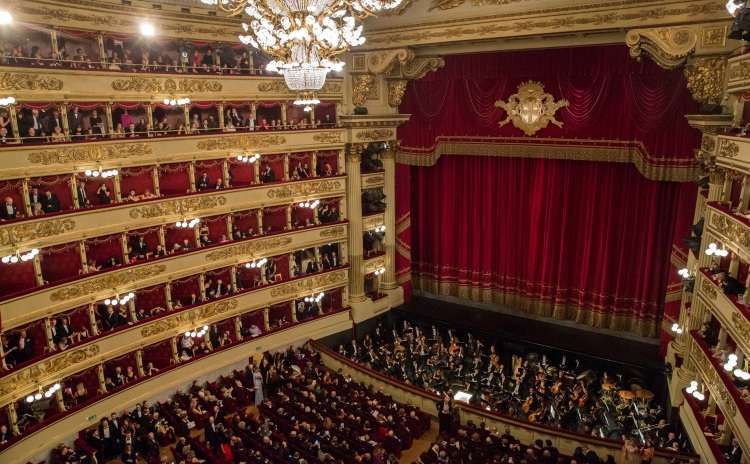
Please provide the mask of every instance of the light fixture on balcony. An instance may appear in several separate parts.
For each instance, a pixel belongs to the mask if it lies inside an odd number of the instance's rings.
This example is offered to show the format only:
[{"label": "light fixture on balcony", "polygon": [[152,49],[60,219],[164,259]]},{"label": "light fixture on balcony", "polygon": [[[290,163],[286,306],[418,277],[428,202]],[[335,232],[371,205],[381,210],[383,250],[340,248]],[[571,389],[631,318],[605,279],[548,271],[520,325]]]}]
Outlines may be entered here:
[{"label": "light fixture on balcony", "polygon": [[717,244],[712,242],[713,243],[709,243],[708,247],[705,251],[705,254],[711,256],[724,257],[728,256],[729,252],[725,249],[723,248],[719,249]]},{"label": "light fixture on balcony", "polygon": [[700,401],[702,401],[705,399],[705,395],[701,392],[698,389],[698,382],[694,380],[690,382],[690,385],[686,388],[685,392],[691,395],[695,398]]},{"label": "light fixture on balcony", "polygon": [[260,159],[260,155],[256,153],[257,154],[252,154],[250,155],[246,154],[237,156],[237,160],[244,163],[255,163]]},{"label": "light fixture on balcony", "polygon": [[13,23],[13,17],[11,13],[9,11],[5,10],[0,10],[0,26],[8,25],[12,23]]},{"label": "light fixture on balcony", "polygon": [[737,368],[733,371],[734,376],[740,379],[745,381],[750,380],[750,373],[741,369]]},{"label": "light fixture on balcony", "polygon": [[16,99],[11,96],[7,96],[9,97],[4,97],[0,98],[0,107],[6,107],[12,105],[16,103]]},{"label": "light fixture on balcony", "polygon": [[301,202],[297,205],[301,208],[315,209],[320,203],[320,200],[315,200],[311,201],[309,200],[307,201]]},{"label": "light fixture on balcony", "polygon": [[55,383],[50,387],[46,390],[43,390],[41,386],[39,387],[37,392],[33,394],[29,394],[25,399],[27,403],[32,403],[40,400],[43,398],[50,399],[55,392],[61,389],[61,385],[59,383]]},{"label": "light fixture on balcony", "polygon": [[379,276],[385,273],[385,267],[379,267],[372,273],[376,276]]},{"label": "light fixture on balcony", "polygon": [[104,299],[104,304],[108,306],[110,305],[114,306],[119,305],[125,305],[136,296],[133,292],[130,292],[122,296],[118,295],[120,294],[115,294],[115,296],[111,298]]},{"label": "light fixture on balcony", "polygon": [[679,275],[684,279],[689,279],[690,277],[690,272],[688,268],[682,268],[678,270],[678,275]]},{"label": "light fixture on balcony", "polygon": [[380,225],[374,228],[374,232],[378,233],[382,233],[385,232],[386,228],[385,225]]},{"label": "light fixture on balcony", "polygon": [[183,106],[187,105],[191,103],[191,99],[185,97],[183,98],[166,98],[163,100],[163,104],[175,107],[176,106]]},{"label": "light fixture on balcony", "polygon": [[246,269],[247,268],[260,268],[268,262],[268,258],[260,258],[262,259],[254,260],[245,264]]},{"label": "light fixture on balcony", "polygon": [[25,262],[31,260],[40,253],[39,252],[38,248],[34,248],[29,251],[25,253],[21,253],[17,251],[16,253],[9,255],[3,256],[0,260],[3,264],[15,264],[19,262]]},{"label": "light fixture on balcony", "polygon": [[679,335],[683,333],[683,330],[678,323],[673,323],[671,327],[671,331]]},{"label": "light fixture on balcony", "polygon": [[737,362],[738,358],[736,354],[732,353],[728,355],[726,363],[723,366],[724,370],[728,372],[732,372],[737,365]]},{"label": "light fixture on balcony", "polygon": [[177,221],[175,224],[176,227],[181,228],[192,228],[196,226],[196,225],[200,223],[200,219],[198,218],[194,218],[190,220],[184,219],[181,221]]},{"label": "light fixture on balcony", "polygon": [[107,178],[116,176],[120,173],[117,169],[105,170],[98,169],[94,170],[87,170],[83,172],[87,177],[102,178]]},{"label": "light fixture on balcony", "polygon": [[320,292],[320,293],[316,295],[314,294],[310,296],[304,298],[305,303],[318,303],[322,300],[325,295],[325,293],[324,292]]},{"label": "light fixture on balcony", "polygon": [[140,24],[139,30],[140,29],[141,36],[148,37],[152,37],[156,34],[156,30],[153,24],[149,22],[145,21]]},{"label": "light fixture on balcony", "polygon": [[191,331],[186,331],[184,334],[185,337],[196,338],[200,338],[204,337],[208,330],[209,329],[207,325],[205,325],[199,329],[195,329]]}]

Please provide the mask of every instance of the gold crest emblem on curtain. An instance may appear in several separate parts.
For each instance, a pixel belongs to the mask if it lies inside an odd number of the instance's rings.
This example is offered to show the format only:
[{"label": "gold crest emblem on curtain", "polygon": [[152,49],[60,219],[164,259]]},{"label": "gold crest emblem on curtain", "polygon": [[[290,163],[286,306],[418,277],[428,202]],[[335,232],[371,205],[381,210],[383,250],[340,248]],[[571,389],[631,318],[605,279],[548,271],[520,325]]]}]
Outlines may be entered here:
[{"label": "gold crest emblem on curtain", "polygon": [[507,101],[499,100],[495,102],[495,106],[504,109],[507,114],[506,118],[498,123],[501,128],[511,120],[513,125],[523,131],[527,136],[531,136],[551,123],[561,128],[563,123],[555,119],[555,114],[558,109],[569,106],[569,102],[564,99],[556,101],[552,95],[544,91],[544,87],[541,83],[534,81],[528,81],[519,85],[516,93],[510,96]]}]

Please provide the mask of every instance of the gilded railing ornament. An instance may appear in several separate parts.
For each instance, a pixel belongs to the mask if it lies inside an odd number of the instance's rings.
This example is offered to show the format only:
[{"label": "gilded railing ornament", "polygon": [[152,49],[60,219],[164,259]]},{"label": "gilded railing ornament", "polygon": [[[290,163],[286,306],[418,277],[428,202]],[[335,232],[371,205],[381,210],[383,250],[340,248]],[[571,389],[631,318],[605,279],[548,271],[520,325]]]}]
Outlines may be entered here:
[{"label": "gilded railing ornament", "polygon": [[384,255],[379,257],[365,261],[365,274],[371,273],[375,271],[379,268],[385,267],[386,264]]},{"label": "gilded railing ornament", "polygon": [[82,282],[69,284],[51,294],[49,299],[53,302],[60,302],[87,296],[93,296],[99,292],[120,288],[138,281],[157,276],[165,272],[167,266],[161,264],[140,268],[127,269],[120,271],[116,271],[97,277],[91,278]]},{"label": "gilded railing ornament", "polygon": [[555,101],[552,95],[544,91],[544,87],[541,83],[534,81],[528,81],[519,85],[516,93],[510,96],[507,101],[497,100],[495,106],[504,109],[507,114],[506,118],[498,123],[501,128],[511,120],[515,127],[521,129],[527,136],[531,136],[551,123],[561,128],[563,123],[556,120],[555,115],[558,109],[570,105],[566,99]]},{"label": "gilded railing ornament", "polygon": [[131,209],[129,214],[131,218],[135,219],[140,218],[146,219],[151,218],[162,218],[174,215],[181,215],[214,208],[225,205],[227,201],[224,196],[203,196],[194,198],[185,198],[158,202],[156,203]]},{"label": "gilded railing ornament", "polygon": [[273,237],[265,239],[261,239],[226,247],[207,254],[204,258],[208,261],[217,261],[235,257],[253,257],[259,253],[264,253],[279,249],[291,243],[293,238],[286,236],[284,237]]},{"label": "gilded railing ornament", "polygon": [[0,379],[0,397],[4,397],[12,393],[20,394],[23,389],[31,387],[41,380],[49,380],[50,377],[85,361],[99,354],[101,348],[97,345],[93,344],[78,349],[74,349],[67,351],[43,361],[24,368],[10,375],[4,377]]},{"label": "gilded railing ornament", "polygon": [[738,144],[732,140],[726,139],[720,139],[718,154],[718,156],[729,158],[733,158],[739,155],[740,148]]},{"label": "gilded railing ornament", "polygon": [[706,278],[702,281],[701,288],[701,292],[712,299],[716,299],[718,293],[715,286],[712,281],[711,281]]},{"label": "gilded railing ornament", "polygon": [[393,130],[389,129],[374,129],[368,130],[360,131],[356,133],[356,137],[358,140],[373,141],[384,141],[393,138],[394,134]]},{"label": "gilded railing ornament", "polygon": [[408,81],[404,79],[399,79],[397,80],[388,80],[388,103],[390,107],[396,108],[400,105],[406,89]]},{"label": "gilded railing ornament", "polygon": [[198,78],[192,79],[185,78],[177,80],[170,78],[157,78],[137,76],[133,76],[125,79],[115,79],[111,85],[114,91],[126,91],[148,93],[172,93],[176,92],[185,93],[193,93],[220,92],[223,88],[222,84],[217,80],[213,79],[202,79]]},{"label": "gilded railing ornament", "polygon": [[30,163],[45,165],[79,163],[86,163],[106,161],[115,161],[135,157],[147,156],[152,154],[152,149],[149,144],[141,143],[117,143],[104,145],[96,144],[89,144],[88,146],[62,147],[52,150],[46,150],[30,153],[27,158]]},{"label": "gilded railing ornament", "polygon": [[238,307],[239,301],[235,298],[215,302],[187,311],[176,314],[159,320],[142,328],[141,331],[141,336],[145,338],[156,335],[185,326],[186,324],[197,325],[201,325],[206,319],[229,312]]},{"label": "gilded railing ornament", "polygon": [[311,279],[302,279],[278,286],[271,289],[271,297],[277,297],[295,295],[305,292],[311,291],[318,288],[346,281],[346,270],[337,271],[316,276]]},{"label": "gilded railing ornament", "polygon": [[248,150],[280,145],[286,143],[285,137],[278,135],[266,135],[256,134],[254,135],[241,135],[218,137],[199,141],[196,147],[200,150],[212,151],[213,150],[230,150],[234,149],[243,150]]},{"label": "gilded railing ornament", "polygon": [[332,238],[344,236],[346,233],[346,228],[343,226],[336,226],[334,227],[321,230],[320,235],[323,238]]},{"label": "gilded railing ornament", "polygon": [[56,219],[52,220],[41,220],[37,222],[14,224],[0,227],[0,246],[15,246],[23,242],[50,237],[66,233],[72,231],[75,227],[75,222],[71,219]]},{"label": "gilded railing ornament", "polygon": [[5,72],[0,75],[0,90],[5,91],[32,91],[37,90],[58,91],[63,88],[63,81],[59,79],[38,74],[9,72]]},{"label": "gilded railing ornament", "polygon": [[377,215],[367,216],[362,219],[362,230],[366,231],[374,229],[379,226],[384,225],[384,215],[379,214]]},{"label": "gilded railing ornament", "polygon": [[384,183],[384,179],[385,180],[383,176],[373,176],[371,177],[367,177],[365,181],[367,185],[379,184]]},{"label": "gilded railing ornament", "polygon": [[734,399],[721,378],[705,352],[694,342],[692,352],[693,358],[699,369],[702,372],[704,380],[709,388],[717,393],[726,409],[724,413],[733,418],[737,413],[737,406],[734,401]]},{"label": "gilded railing ornament", "polygon": [[352,103],[357,107],[361,107],[365,106],[366,101],[376,80],[374,75],[370,74],[359,74],[355,75],[352,75]]},{"label": "gilded railing ornament", "polygon": [[704,104],[720,104],[723,96],[724,75],[726,62],[723,57],[704,57],[691,60],[683,70],[687,80],[687,87],[695,101]]},{"label": "gilded railing ornament", "polygon": [[733,325],[737,331],[740,335],[742,340],[750,340],[750,322],[741,314],[737,312],[733,312],[731,317]]},{"label": "gilded railing ornament", "polygon": [[262,92],[289,93],[290,92],[284,81],[280,80],[272,80],[274,81],[262,82],[258,85],[258,90]]},{"label": "gilded railing ornament", "polygon": [[342,182],[339,180],[326,180],[322,181],[319,181],[307,183],[297,183],[277,188],[270,189],[267,193],[267,196],[272,199],[286,199],[298,196],[316,195],[328,193],[342,189]]},{"label": "gilded railing ornament", "polygon": [[729,218],[723,214],[717,211],[711,211],[710,224],[717,232],[733,242],[744,248],[750,248],[750,233],[745,225],[735,221]]},{"label": "gilded railing ornament", "polygon": [[325,132],[317,133],[313,135],[313,140],[320,143],[343,143],[342,136],[342,132],[328,131],[330,132]]}]

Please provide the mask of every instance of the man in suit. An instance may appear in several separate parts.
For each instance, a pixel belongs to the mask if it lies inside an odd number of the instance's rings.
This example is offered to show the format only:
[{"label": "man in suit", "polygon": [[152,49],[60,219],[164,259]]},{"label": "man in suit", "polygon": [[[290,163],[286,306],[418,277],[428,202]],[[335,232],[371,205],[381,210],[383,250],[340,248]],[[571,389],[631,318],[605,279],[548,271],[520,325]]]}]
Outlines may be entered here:
[{"label": "man in suit", "polygon": [[59,212],[61,209],[60,201],[56,194],[48,190],[47,190],[41,200],[42,208],[45,213]]},{"label": "man in suit", "polygon": [[209,183],[208,174],[204,172],[201,175],[196,183],[196,187],[199,191],[203,190],[207,190],[209,187]]},{"label": "man in suit", "polygon": [[83,129],[82,124],[83,122],[81,113],[79,112],[79,108],[76,106],[74,106],[72,112],[68,114],[68,120],[69,132],[74,135],[78,129]]},{"label": "man in suit", "polygon": [[148,255],[149,251],[148,252],[148,247],[143,237],[139,236],[137,240],[132,247],[132,254],[136,257],[140,259],[146,259]]},{"label": "man in suit", "polygon": [[81,180],[77,184],[76,190],[78,199],[78,203],[81,208],[85,207],[90,206],[90,203],[87,194],[85,186],[85,181]]},{"label": "man in suit", "polygon": [[51,114],[44,121],[43,128],[44,132],[48,134],[52,134],[55,128],[59,127],[61,131],[63,130],[62,121],[58,110],[54,109]]},{"label": "man in suit", "polygon": [[0,129],[0,145],[4,145],[7,144],[14,142],[14,141],[10,136],[8,132],[8,128],[3,127],[1,128]]},{"label": "man in suit", "polygon": [[39,109],[32,109],[31,113],[26,116],[23,121],[23,125],[26,130],[25,133],[31,133],[28,129],[34,129],[34,135],[42,135],[43,127],[42,119],[39,114]]},{"label": "man in suit", "polygon": [[32,209],[33,209],[33,205],[38,203],[41,204],[42,202],[42,196],[37,187],[32,187],[29,193],[30,204],[32,205]]},{"label": "man in suit", "polygon": [[20,213],[17,208],[12,197],[6,197],[3,207],[0,210],[0,219],[4,220],[8,220],[15,219],[20,217]]}]

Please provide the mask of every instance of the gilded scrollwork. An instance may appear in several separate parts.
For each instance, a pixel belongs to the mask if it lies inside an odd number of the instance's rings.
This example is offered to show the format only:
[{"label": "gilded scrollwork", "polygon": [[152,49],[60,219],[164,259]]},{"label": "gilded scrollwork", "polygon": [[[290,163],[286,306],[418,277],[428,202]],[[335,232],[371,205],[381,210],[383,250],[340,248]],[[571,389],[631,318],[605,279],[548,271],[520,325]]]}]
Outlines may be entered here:
[{"label": "gilded scrollwork", "polygon": [[334,131],[329,131],[327,132],[321,132],[313,135],[313,140],[320,143],[343,143],[342,137],[342,133]]},{"label": "gilded scrollwork", "polygon": [[352,75],[352,103],[357,107],[362,107],[364,106],[374,84],[376,80],[374,75],[370,74],[359,74],[355,75]]},{"label": "gilded scrollwork", "polygon": [[750,248],[750,232],[745,225],[729,218],[723,214],[715,210],[710,210],[710,226],[730,241],[746,249]]},{"label": "gilded scrollwork", "polygon": [[79,163],[90,163],[106,161],[115,161],[129,158],[147,156],[152,154],[152,149],[149,144],[141,143],[116,143],[103,145],[97,144],[89,144],[86,146],[62,147],[54,150],[46,150],[30,153],[27,158],[30,163],[45,165]]},{"label": "gilded scrollwork", "polygon": [[0,397],[4,397],[14,392],[18,392],[25,388],[31,387],[41,380],[45,379],[94,357],[99,354],[100,348],[98,344],[93,344],[76,349],[69,350],[38,363],[32,365],[0,379]]},{"label": "gilded scrollwork", "polygon": [[626,43],[630,50],[630,57],[640,59],[644,51],[661,67],[667,69],[673,69],[683,64],[689,55],[694,52],[698,41],[698,34],[692,27],[663,27],[647,29],[632,29],[626,35]]},{"label": "gilded scrollwork", "polygon": [[321,230],[320,235],[323,238],[328,238],[328,239],[332,238],[341,237],[346,235],[346,228],[343,226],[337,226]]},{"label": "gilded scrollwork", "polygon": [[273,237],[265,239],[260,239],[247,242],[232,246],[225,247],[207,254],[205,258],[208,262],[228,259],[234,257],[253,257],[260,253],[265,253],[279,249],[291,243],[293,238],[286,236],[284,237]]},{"label": "gilded scrollwork", "polygon": [[323,180],[319,181],[302,183],[296,183],[268,190],[267,196],[272,199],[285,199],[302,196],[324,194],[340,190],[344,187],[341,180]]},{"label": "gilded scrollwork", "polygon": [[738,144],[732,140],[726,139],[720,139],[718,154],[718,156],[729,158],[733,158],[739,155],[740,148]]},{"label": "gilded scrollwork", "polygon": [[703,279],[701,286],[701,292],[707,296],[712,299],[716,299],[718,293],[714,284],[708,279]]},{"label": "gilded scrollwork", "polygon": [[385,179],[384,176],[376,175],[378,176],[371,176],[366,178],[365,181],[366,185],[380,184],[384,183]]},{"label": "gilded scrollwork", "polygon": [[705,381],[710,390],[717,393],[724,407],[724,411],[730,418],[735,416],[737,412],[737,407],[731,394],[728,390],[723,380],[717,372],[715,367],[701,347],[694,343],[692,352],[694,360],[698,368],[702,373]]},{"label": "gilded scrollwork", "polygon": [[556,101],[552,95],[545,92],[544,86],[540,83],[535,81],[528,81],[519,85],[516,93],[511,95],[507,101],[497,100],[494,105],[506,111],[506,118],[498,123],[501,128],[510,121],[517,128],[522,130],[527,136],[531,136],[551,123],[561,128],[563,124],[555,118],[555,114],[560,108],[569,106],[568,100],[563,99]]},{"label": "gilded scrollwork", "polygon": [[384,225],[384,215],[380,214],[376,214],[378,215],[374,215],[363,217],[362,222],[362,229],[365,231],[371,230],[376,228],[376,227]]},{"label": "gilded scrollwork", "polygon": [[323,274],[309,279],[302,279],[278,286],[271,289],[271,297],[279,297],[291,295],[296,295],[330,285],[346,281],[346,271],[341,270],[330,273]]},{"label": "gilded scrollwork", "polygon": [[0,227],[0,246],[15,246],[21,243],[32,240],[46,238],[66,233],[72,231],[75,227],[76,222],[71,219],[55,219],[51,220],[41,220],[37,222],[14,224]]},{"label": "gilded scrollwork", "polygon": [[141,331],[141,336],[145,338],[161,334],[168,331],[174,330],[187,324],[196,325],[202,325],[206,319],[219,315],[224,314],[237,308],[239,304],[238,299],[233,298],[212,303],[187,311],[176,314],[159,320],[142,328]]},{"label": "gilded scrollwork", "polygon": [[733,312],[731,317],[734,327],[740,335],[742,340],[750,340],[750,322],[741,314],[737,312]]},{"label": "gilded scrollwork", "polygon": [[691,60],[685,68],[684,72],[687,80],[687,87],[695,101],[704,104],[718,104],[722,101],[725,66],[726,62],[723,57],[703,57]]},{"label": "gilded scrollwork", "polygon": [[383,141],[392,139],[394,136],[393,130],[389,129],[373,129],[371,130],[365,130],[357,132],[355,136],[358,140],[369,141]]},{"label": "gilded scrollwork", "polygon": [[272,80],[274,81],[262,82],[258,85],[258,90],[262,92],[283,93],[285,94],[290,92],[288,88],[283,80]]},{"label": "gilded scrollwork", "polygon": [[63,81],[59,79],[35,73],[3,72],[0,76],[0,90],[7,91],[33,91],[37,90],[56,91],[62,90],[63,86]]},{"label": "gilded scrollwork", "polygon": [[109,273],[98,277],[94,277],[81,282],[70,284],[54,292],[50,296],[50,301],[55,302],[60,302],[93,295],[106,290],[117,289],[141,280],[154,277],[164,273],[166,269],[165,265],[160,264],[144,267],[140,267]]},{"label": "gilded scrollwork", "polygon": [[398,79],[396,80],[388,80],[388,103],[390,107],[396,108],[400,105],[406,89],[408,81],[404,79]]},{"label": "gilded scrollwork", "polygon": [[245,135],[225,136],[202,140],[197,143],[197,149],[206,151],[239,149],[237,150],[250,150],[286,144],[286,138],[279,135],[265,135],[257,134],[255,135]]},{"label": "gilded scrollwork", "polygon": [[212,79],[191,79],[185,78],[176,80],[171,78],[166,79],[149,77],[136,76],[132,76],[128,78],[113,80],[111,85],[113,90],[120,91],[126,91],[148,93],[195,93],[220,92],[223,88],[222,84],[218,80]]},{"label": "gilded scrollwork", "polygon": [[223,196],[202,196],[193,198],[184,198],[159,202],[131,209],[129,213],[130,217],[134,219],[141,218],[145,219],[154,218],[163,218],[175,215],[182,215],[210,209],[225,205],[228,200]]}]

